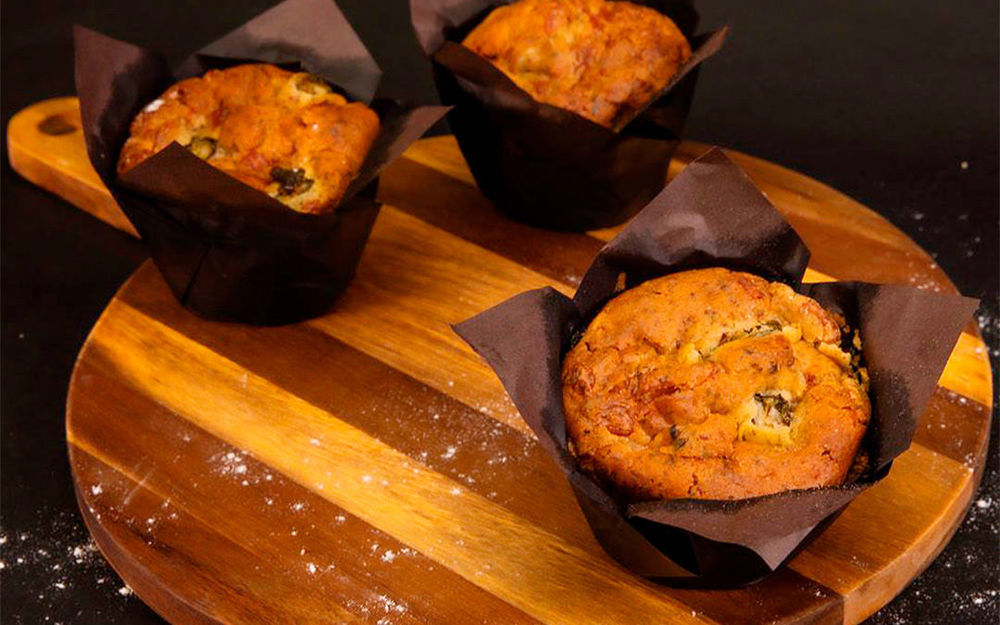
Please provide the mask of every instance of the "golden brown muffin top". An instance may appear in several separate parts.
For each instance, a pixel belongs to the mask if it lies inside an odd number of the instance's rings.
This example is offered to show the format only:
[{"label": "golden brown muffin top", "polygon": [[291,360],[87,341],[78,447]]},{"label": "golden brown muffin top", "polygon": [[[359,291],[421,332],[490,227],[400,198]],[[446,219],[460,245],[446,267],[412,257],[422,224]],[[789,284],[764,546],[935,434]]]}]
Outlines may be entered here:
[{"label": "golden brown muffin top", "polygon": [[591,0],[519,0],[494,10],[464,40],[463,45],[490,61],[536,100],[569,110],[607,127],[615,127],[666,85],[692,53],[687,40],[670,18],[652,9],[623,1]]},{"label": "golden brown muffin top", "polygon": [[136,116],[131,126],[131,133],[120,154],[117,173],[122,174],[176,140],[215,167],[302,213],[318,213],[334,209],[351,181],[356,176],[379,129],[378,116],[362,102],[349,103],[320,78],[306,73],[293,73],[268,64],[248,64],[210,72],[174,84]]},{"label": "golden brown muffin top", "polygon": [[562,378],[567,432],[580,466],[633,501],[678,498],[732,499],[843,483],[855,460],[870,416],[866,373],[857,367],[858,357],[842,350],[842,322],[813,300],[780,283],[772,283],[754,275],[714,268],[681,272],[646,282],[612,299],[596,317],[564,360]]}]

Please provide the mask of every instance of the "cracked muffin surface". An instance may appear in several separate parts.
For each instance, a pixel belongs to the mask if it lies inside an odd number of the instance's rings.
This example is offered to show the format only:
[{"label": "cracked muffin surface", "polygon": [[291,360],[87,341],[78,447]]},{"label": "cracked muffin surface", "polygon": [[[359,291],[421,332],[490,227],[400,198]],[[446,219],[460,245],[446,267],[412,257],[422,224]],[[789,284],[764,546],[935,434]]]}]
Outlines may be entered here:
[{"label": "cracked muffin surface", "polygon": [[676,273],[646,282],[615,297],[596,316],[562,362],[563,401],[570,447],[583,470],[631,501],[677,498],[737,499],[796,489],[840,484],[859,469],[864,456],[858,451],[870,417],[866,370],[860,366],[860,343],[839,317],[823,309],[820,304],[786,286],[746,273],[714,268]]},{"label": "cracked muffin surface", "polygon": [[208,163],[252,187],[270,195],[293,210],[305,213],[319,213],[333,210],[360,169],[379,129],[378,116],[362,102],[348,102],[319,77],[306,73],[293,73],[268,64],[249,64],[205,72],[203,76],[179,81],[143,109],[132,122],[130,134],[119,155],[118,174],[123,174],[176,140]]},{"label": "cracked muffin surface", "polygon": [[666,85],[692,53],[688,41],[670,18],[652,9],[625,1],[589,0],[519,0],[495,9],[463,40],[463,45],[492,63],[536,100],[569,110],[607,127],[616,127]]}]

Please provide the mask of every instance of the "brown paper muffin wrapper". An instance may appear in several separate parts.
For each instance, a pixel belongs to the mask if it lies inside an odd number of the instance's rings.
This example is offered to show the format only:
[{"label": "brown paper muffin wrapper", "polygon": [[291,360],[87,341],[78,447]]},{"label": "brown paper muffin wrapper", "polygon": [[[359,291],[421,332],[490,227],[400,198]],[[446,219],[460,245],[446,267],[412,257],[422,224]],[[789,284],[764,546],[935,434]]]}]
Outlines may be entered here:
[{"label": "brown paper muffin wrapper", "polygon": [[694,35],[698,17],[690,2],[682,0],[638,0],[634,3],[645,5],[671,17],[692,44],[692,57],[676,76],[618,131],[599,125],[575,113],[534,100],[491,63],[460,44],[467,34],[504,1],[498,0],[410,0],[411,14],[416,35],[431,62],[442,103],[455,106],[448,115],[450,127],[481,191],[504,213],[521,222],[557,230],[580,231],[621,224],[645,205],[664,187],[669,162],[678,144],[692,98],[700,64],[720,49],[726,36],[726,29],[703,35]]},{"label": "brown paper muffin wrapper", "polygon": [[[894,458],[908,448],[918,422],[960,332],[976,308],[975,299],[920,290],[904,285],[839,282],[804,285],[800,283],[810,254],[798,235],[738,167],[716,148],[694,161],[641,212],[628,226],[599,252],[572,300],[550,288],[525,292],[454,327],[457,333],[488,361],[538,440],[564,472],[597,539],[611,556],[635,573],[664,583],[710,587],[736,586],[758,580],[777,568],[836,516],[854,497],[887,475]],[[710,266],[746,271],[786,283],[841,315],[861,334],[864,363],[870,374],[871,421],[862,445],[869,458],[868,468],[855,482],[841,486],[789,491],[755,498],[726,501],[684,499],[635,502],[619,501],[578,468],[568,449],[562,400],[561,371],[563,356],[601,308],[614,294],[621,275],[627,289],[664,274]]]},{"label": "brown paper muffin wrapper", "polygon": [[[447,109],[439,106],[407,106],[389,99],[372,100],[382,73],[333,0],[287,0],[253,19],[191,56],[173,73],[159,54],[77,26],[75,33],[76,83],[88,153],[93,166],[137,231],[179,303],[205,318],[259,324],[290,323],[324,313],[349,283],[380,207],[375,198],[378,173],[441,117]],[[266,62],[319,75],[351,99],[368,102],[381,118],[381,129],[359,173],[334,212],[316,215],[300,214],[206,163],[175,142],[120,177],[115,174],[118,156],[134,116],[173,83],[209,70],[249,62]]]}]

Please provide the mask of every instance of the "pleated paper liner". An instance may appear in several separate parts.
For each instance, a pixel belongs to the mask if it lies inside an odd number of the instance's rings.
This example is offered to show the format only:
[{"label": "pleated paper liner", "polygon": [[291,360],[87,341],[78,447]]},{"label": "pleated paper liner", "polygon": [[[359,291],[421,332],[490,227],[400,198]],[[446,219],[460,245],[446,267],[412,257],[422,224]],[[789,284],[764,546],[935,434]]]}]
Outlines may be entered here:
[{"label": "pleated paper liner", "polygon": [[575,113],[534,100],[491,63],[461,45],[461,40],[495,8],[505,3],[499,0],[410,0],[412,19],[417,37],[433,65],[435,80],[443,103],[454,106],[447,119],[480,189],[503,213],[522,222],[554,230],[581,231],[621,224],[644,206],[664,187],[669,162],[679,142],[688,113],[701,63],[722,48],[727,29],[696,36],[697,13],[689,2],[654,0],[636,2],[672,17],[692,45],[692,56],[675,77],[618,129],[606,128]]},{"label": "pleated paper liner", "polygon": [[[955,342],[977,305],[977,300],[902,286],[846,282],[801,285],[809,254],[802,240],[738,167],[716,148],[692,163],[599,252],[572,300],[550,288],[525,292],[456,326],[454,330],[491,364],[521,414],[565,474],[597,539],[608,553],[633,572],[662,583],[687,586],[728,587],[751,583],[774,571],[860,493],[886,476],[895,457],[905,451]],[[568,449],[561,386],[562,359],[579,333],[620,287],[631,288],[647,280],[675,272],[717,265],[784,282],[841,315],[859,332],[870,377],[871,419],[862,446],[870,462],[858,480],[841,486],[796,490],[742,500],[721,501],[686,499],[639,502],[622,501],[579,470]]]},{"label": "pleated paper liner", "polygon": [[[281,324],[314,317],[326,311],[350,282],[380,206],[375,199],[378,173],[443,115],[446,107],[405,105],[390,99],[372,100],[382,73],[333,0],[286,0],[200,50],[172,73],[161,55],[77,26],[75,33],[76,81],[88,153],[97,172],[138,232],[179,303],[205,318],[257,324]],[[335,211],[316,215],[299,214],[274,199],[215,168],[175,143],[118,178],[116,162],[135,115],[174,82],[217,68],[252,62],[270,63],[319,75],[351,99],[368,102],[381,119],[380,131],[360,171]]]}]

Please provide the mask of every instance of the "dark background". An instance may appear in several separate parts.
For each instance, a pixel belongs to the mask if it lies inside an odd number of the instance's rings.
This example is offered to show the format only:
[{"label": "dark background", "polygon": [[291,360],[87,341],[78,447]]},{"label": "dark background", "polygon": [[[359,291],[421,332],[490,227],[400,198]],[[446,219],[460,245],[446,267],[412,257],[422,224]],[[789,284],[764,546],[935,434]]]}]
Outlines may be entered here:
[{"label": "dark background", "polygon": [[[847,0],[817,2],[699,1],[705,29],[728,23],[734,28],[727,47],[703,68],[686,135],[769,159],[828,183],[888,217],[934,255],[964,293],[984,299],[980,317],[996,364],[998,255],[998,2],[992,0],[886,2]],[[150,624],[162,622],[127,590],[91,546],[76,512],[65,449],[63,419],[65,394],[74,358],[93,322],[119,285],[146,257],[138,242],[27,183],[10,170],[5,154],[2,162],[2,504],[0,508],[0,549],[3,622],[10,623]],[[2,111],[4,126],[12,113],[40,99],[73,93],[70,25],[80,23],[133,42],[166,51],[176,60],[273,3],[267,0],[221,2],[129,0],[9,0],[2,7]],[[983,486],[955,539],[929,569],[870,621],[874,623],[995,623],[1000,609],[998,557],[999,496],[995,429]],[[342,6],[384,69],[386,90],[415,99],[434,99],[429,73],[411,35],[405,1],[341,0]]]}]

